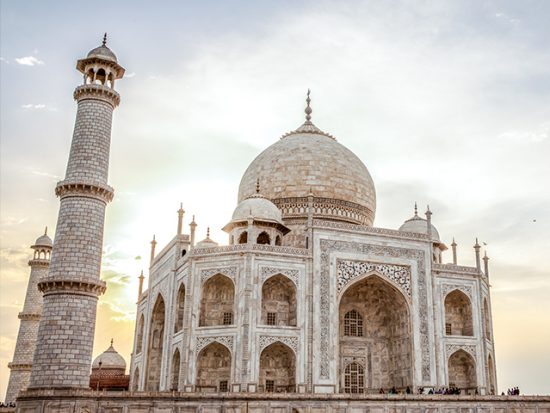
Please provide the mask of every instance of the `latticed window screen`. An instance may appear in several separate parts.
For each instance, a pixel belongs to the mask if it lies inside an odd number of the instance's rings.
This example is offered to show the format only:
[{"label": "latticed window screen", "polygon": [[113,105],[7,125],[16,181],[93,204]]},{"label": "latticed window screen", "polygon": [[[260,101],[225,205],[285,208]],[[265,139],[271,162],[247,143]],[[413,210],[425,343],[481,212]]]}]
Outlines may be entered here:
[{"label": "latticed window screen", "polygon": [[364,389],[364,368],[359,364],[354,362],[347,365],[345,369],[344,376],[344,393],[363,393]]},{"label": "latticed window screen", "polygon": [[344,335],[348,336],[363,337],[363,320],[360,314],[355,310],[351,310],[345,314],[344,319]]},{"label": "latticed window screen", "polygon": [[231,312],[224,312],[223,317],[223,325],[229,325],[233,324],[233,313]]},{"label": "latticed window screen", "polygon": [[224,380],[219,382],[219,391],[222,392],[228,392],[228,381],[226,380]]},{"label": "latticed window screen", "polygon": [[448,335],[452,335],[452,324],[450,323],[446,323],[445,326],[445,334]]},{"label": "latticed window screen", "polygon": [[274,392],[275,386],[275,381],[273,380],[266,380],[266,385],[265,383],[266,391],[269,392]]},{"label": "latticed window screen", "polygon": [[272,312],[268,312],[267,315],[267,325],[276,325],[276,313]]}]

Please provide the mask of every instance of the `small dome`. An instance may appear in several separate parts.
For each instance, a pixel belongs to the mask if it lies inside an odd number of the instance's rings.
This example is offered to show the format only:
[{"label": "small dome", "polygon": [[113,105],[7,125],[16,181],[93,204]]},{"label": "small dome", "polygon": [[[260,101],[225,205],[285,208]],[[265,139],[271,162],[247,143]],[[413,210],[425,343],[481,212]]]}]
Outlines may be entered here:
[{"label": "small dome", "polygon": [[36,239],[34,246],[42,246],[51,247],[53,246],[53,242],[49,236],[47,234],[47,227],[46,230],[44,234]]},{"label": "small dome", "polygon": [[258,194],[256,194],[241,201],[233,212],[232,218],[232,222],[245,220],[250,216],[257,220],[274,221],[272,222],[282,223],[282,216],[281,211],[277,208],[275,204],[266,198]]},{"label": "small dome", "polygon": [[99,363],[101,362],[101,369],[117,369],[126,370],[126,362],[122,356],[114,349],[112,340],[110,347],[104,352],[95,358],[92,365],[92,369],[99,369],[100,367]]},{"label": "small dome", "polygon": [[[399,229],[399,231],[426,234],[428,233],[427,226],[427,220],[420,217],[415,211],[415,215],[411,218],[407,220],[403,223]],[[440,237],[438,231],[432,223],[431,225],[432,239],[440,241]]]},{"label": "small dome", "polygon": [[210,238],[210,230],[208,227],[207,231],[207,235],[205,239],[201,241],[196,244],[196,248],[200,248],[217,247],[219,244]]},{"label": "small dome", "polygon": [[117,63],[117,58],[115,54],[106,45],[102,45],[93,49],[88,53],[87,58],[98,58],[111,61],[115,63]]}]

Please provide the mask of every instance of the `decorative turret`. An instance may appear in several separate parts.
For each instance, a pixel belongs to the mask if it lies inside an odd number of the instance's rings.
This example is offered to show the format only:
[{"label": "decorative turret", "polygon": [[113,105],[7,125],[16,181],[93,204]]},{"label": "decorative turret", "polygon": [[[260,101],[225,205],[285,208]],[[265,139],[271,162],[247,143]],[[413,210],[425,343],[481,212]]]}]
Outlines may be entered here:
[{"label": "decorative turret", "polygon": [[478,271],[481,271],[481,266],[480,251],[481,247],[478,242],[478,238],[476,238],[475,244],[473,247],[475,251],[476,267]]},{"label": "decorative turret", "polygon": [[106,205],[113,199],[114,191],[108,184],[109,157],[111,140],[112,113],[120,101],[120,95],[114,90],[115,80],[123,77],[124,70],[118,63],[115,55],[106,45],[106,35],[102,44],[88,53],[87,57],[78,61],[77,68],[84,76],[84,84],[75,88],[74,97],[78,105],[75,125],[65,179],[57,184],[56,193],[60,198],[60,207],[56,229],[55,242],[48,275],[39,282],[38,287],[43,294],[44,304],[38,335],[37,345],[41,350],[35,352],[29,388],[88,388],[98,296],[104,293],[106,285],[100,278],[105,213]]},{"label": "decorative turret", "polygon": [[42,314],[43,302],[42,296],[37,286],[39,281],[47,276],[52,248],[52,240],[47,234],[47,226],[43,234],[39,237],[31,247],[34,251],[33,257],[28,263],[31,268],[24,305],[22,310],[19,314],[20,324],[13,360],[8,366],[11,371],[5,400],[9,403],[15,400],[20,391],[24,390],[28,387],[32,368],[33,357],[35,349],[40,319]]}]

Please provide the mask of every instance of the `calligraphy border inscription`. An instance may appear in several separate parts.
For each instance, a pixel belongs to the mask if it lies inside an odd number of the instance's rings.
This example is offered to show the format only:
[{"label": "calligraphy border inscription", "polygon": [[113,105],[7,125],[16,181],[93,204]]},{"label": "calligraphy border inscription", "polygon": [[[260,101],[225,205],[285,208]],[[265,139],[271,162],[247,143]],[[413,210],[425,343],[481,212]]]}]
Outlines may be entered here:
[{"label": "calligraphy border inscription", "polygon": [[320,245],[321,255],[320,310],[321,339],[320,337],[321,355],[320,376],[324,379],[330,379],[329,366],[330,362],[329,351],[330,323],[330,256],[332,252],[350,252],[364,255],[368,254],[373,255],[412,259],[416,261],[418,273],[418,289],[420,324],[420,341],[422,372],[422,378],[425,382],[430,380],[430,351],[428,329],[428,315],[425,258],[425,252],[421,250],[365,244],[357,242],[320,239]]}]

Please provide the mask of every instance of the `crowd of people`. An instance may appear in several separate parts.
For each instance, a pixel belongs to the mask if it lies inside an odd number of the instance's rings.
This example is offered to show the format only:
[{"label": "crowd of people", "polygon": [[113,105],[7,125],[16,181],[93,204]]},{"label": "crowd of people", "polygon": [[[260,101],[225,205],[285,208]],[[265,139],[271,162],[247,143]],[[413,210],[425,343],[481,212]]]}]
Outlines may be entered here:
[{"label": "crowd of people", "polygon": [[[417,388],[417,394],[427,394],[431,395],[435,394],[442,395],[458,395],[462,394],[460,388],[453,386],[449,387],[443,387],[435,389],[431,388],[426,392],[424,388],[422,387]],[[407,385],[406,389],[396,389],[396,386],[386,390],[380,387],[379,394],[414,394],[413,390]],[[476,390],[476,394],[478,394],[477,389]]]},{"label": "crowd of people", "polygon": [[16,406],[15,402],[0,402],[0,408],[12,408],[16,407]]},{"label": "crowd of people", "polygon": [[[519,387],[514,387],[507,390],[507,395],[520,395],[520,392]],[[503,391],[502,394],[503,395],[505,395]]]}]

